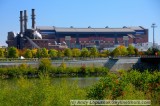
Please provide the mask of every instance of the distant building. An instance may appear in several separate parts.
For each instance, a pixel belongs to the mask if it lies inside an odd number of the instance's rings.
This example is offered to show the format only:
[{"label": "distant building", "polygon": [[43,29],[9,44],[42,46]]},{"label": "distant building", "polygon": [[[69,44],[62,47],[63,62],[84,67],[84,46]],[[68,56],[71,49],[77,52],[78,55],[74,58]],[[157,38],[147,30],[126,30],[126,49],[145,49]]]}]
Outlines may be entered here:
[{"label": "distant building", "polygon": [[55,49],[61,49],[69,47],[70,48],[80,48],[80,49],[85,47],[89,48],[91,47],[95,47],[95,46],[100,49],[113,47],[116,45],[123,45],[127,46],[130,44],[138,44],[147,43],[148,41],[148,29],[141,27],[143,26],[133,27],[126,27],[126,26],[122,28],[111,28],[107,27],[103,28],[93,28],[90,26],[87,28],[75,28],[72,26],[68,28],[49,26],[44,27],[40,26],[35,27],[35,16],[34,9],[32,9],[32,28],[30,29],[27,28],[27,23],[28,19],[26,9],[24,12],[24,17],[23,15],[23,11],[20,12],[20,33],[16,34],[12,32],[8,32],[8,38],[6,42],[8,45],[8,47],[14,46],[18,48],[18,49],[29,48],[29,49],[34,48],[44,48],[44,47],[48,49],[54,48]]}]

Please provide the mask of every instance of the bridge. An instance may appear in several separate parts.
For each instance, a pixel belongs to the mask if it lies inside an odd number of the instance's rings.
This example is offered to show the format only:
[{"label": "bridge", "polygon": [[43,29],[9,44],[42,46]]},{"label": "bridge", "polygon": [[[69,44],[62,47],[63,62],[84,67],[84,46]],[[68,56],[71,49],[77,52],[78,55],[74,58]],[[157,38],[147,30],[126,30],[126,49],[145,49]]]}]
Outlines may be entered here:
[{"label": "bridge", "polygon": [[160,56],[141,56],[140,59],[141,62],[149,63],[156,64],[160,64]]}]

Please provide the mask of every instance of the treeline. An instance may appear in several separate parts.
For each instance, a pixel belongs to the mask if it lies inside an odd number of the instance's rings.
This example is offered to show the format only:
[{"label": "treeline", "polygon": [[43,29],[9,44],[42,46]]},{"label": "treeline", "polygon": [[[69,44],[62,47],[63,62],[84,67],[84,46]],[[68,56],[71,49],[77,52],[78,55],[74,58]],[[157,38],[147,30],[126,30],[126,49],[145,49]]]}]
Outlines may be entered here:
[{"label": "treeline", "polygon": [[153,48],[149,48],[146,52],[138,51],[139,50],[131,45],[130,45],[127,47],[121,45],[117,47],[112,51],[107,50],[99,51],[95,47],[90,49],[84,48],[82,50],[75,48],[72,49],[68,48],[63,50],[59,50],[53,49],[47,50],[46,48],[38,49],[27,49],[19,50],[14,47],[12,47],[5,49],[0,49],[0,58],[16,58],[22,56],[26,58],[53,58],[70,57],[68,58],[75,57],[89,57],[93,58],[98,57],[118,56],[131,56],[148,55],[160,55],[160,51],[157,49]]},{"label": "treeline", "polygon": [[22,76],[31,77],[38,77],[39,74],[46,74],[52,77],[61,76],[73,76],[71,77],[78,76],[101,76],[106,75],[109,71],[109,69],[105,67],[95,67],[93,66],[87,67],[84,65],[83,65],[79,67],[67,67],[67,65],[63,62],[61,63],[59,67],[54,67],[51,62],[48,58],[45,58],[41,59],[37,67],[33,67],[29,65],[23,63],[18,66],[6,67],[1,67],[0,70],[0,78],[5,78],[18,77]]}]

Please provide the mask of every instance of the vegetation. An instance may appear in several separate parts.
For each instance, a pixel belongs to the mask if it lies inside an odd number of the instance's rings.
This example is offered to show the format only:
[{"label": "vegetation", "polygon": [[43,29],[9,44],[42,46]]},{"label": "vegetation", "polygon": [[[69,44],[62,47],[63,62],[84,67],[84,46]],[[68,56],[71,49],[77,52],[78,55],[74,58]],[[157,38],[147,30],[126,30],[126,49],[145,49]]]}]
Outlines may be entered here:
[{"label": "vegetation", "polygon": [[125,46],[118,46],[118,47],[114,49],[112,53],[114,57],[115,56],[124,56],[128,55],[128,52]]},{"label": "vegetation", "polygon": [[[4,106],[17,105],[42,105],[47,106],[54,105],[58,106],[65,105],[70,105],[70,100],[90,100],[88,99],[95,100],[147,100],[151,100],[152,106],[156,106],[160,105],[160,72],[155,71],[153,72],[144,71],[142,73],[135,70],[129,71],[131,72],[126,72],[122,70],[120,70],[117,74],[109,73],[104,77],[99,80],[99,82],[88,88],[80,88],[76,82],[71,84],[65,81],[58,83],[53,83],[49,76],[49,74],[43,74],[39,73],[39,79],[33,79],[31,80],[21,76],[17,79],[12,79],[12,82],[8,83],[7,80],[0,80],[1,85],[0,88],[0,105]],[[28,67],[23,64],[22,66],[21,64],[21,69]],[[85,66],[84,65],[81,69],[86,70]]]},{"label": "vegetation", "polygon": [[56,58],[58,55],[58,51],[54,49],[50,49],[48,53],[50,58]]},{"label": "vegetation", "polygon": [[4,56],[4,50],[2,49],[0,49],[0,58],[3,58]]},{"label": "vegetation", "polygon": [[33,67],[29,66],[26,64],[22,64],[18,66],[6,67],[1,67],[0,70],[0,76],[3,80],[3,78],[18,77],[22,76],[33,77],[31,76],[36,77],[37,77],[37,75],[41,73],[50,75],[51,76],[59,75],[62,74],[66,74],[68,76],[73,76],[84,75],[82,76],[89,75],[104,75],[108,73],[109,69],[104,67],[84,67],[84,65],[83,65],[80,67],[67,67],[67,66],[63,61],[59,67],[55,67],[52,65],[50,60],[45,58],[44,58],[40,60],[39,65],[38,67]]},{"label": "vegetation", "polygon": [[90,52],[90,56],[95,58],[96,57],[98,56],[98,52],[97,48],[93,47],[95,48],[91,48]]},{"label": "vegetation", "polygon": [[14,47],[10,47],[9,49],[8,47],[8,57],[11,58],[16,58],[20,55],[19,54],[18,50]]},{"label": "vegetation", "polygon": [[65,106],[63,105],[69,106],[70,104],[70,100],[82,99],[86,99],[86,92],[84,88],[80,88],[76,82],[72,84],[67,82],[65,80],[58,83],[53,83],[52,79],[51,79],[46,75],[42,75],[42,73],[39,77],[39,79],[33,79],[31,80],[24,77],[20,77],[19,79],[12,79],[12,82],[10,83],[5,80],[0,80],[1,85],[0,88],[0,106]]},{"label": "vegetation", "polygon": [[131,70],[130,72],[126,72],[122,70],[120,70],[118,74],[109,73],[106,77],[103,78],[97,83],[90,88],[87,93],[87,97],[90,99],[96,99],[100,100],[104,99],[109,100],[150,100],[152,101],[152,105],[156,105],[160,104],[160,95],[159,97],[160,91],[160,72],[155,71],[153,72],[148,72],[147,70],[143,72],[142,73],[135,70]]},{"label": "vegetation", "polygon": [[80,57],[81,53],[80,49],[75,48],[73,49],[72,50],[72,56],[75,57]]},{"label": "vegetation", "polygon": [[33,56],[32,51],[28,49],[25,51],[24,57],[27,58],[32,58]]},{"label": "vegetation", "polygon": [[39,71],[47,73],[45,72],[47,72],[51,69],[52,65],[51,61],[48,59],[44,58],[40,60],[39,67]]},{"label": "vegetation", "polygon": [[120,56],[134,56],[149,55],[160,56],[160,50],[159,50],[155,48],[149,48],[146,52],[140,51],[136,48],[131,45],[130,45],[127,47],[121,45],[117,47],[112,51],[106,50],[99,51],[97,48],[94,47],[89,49],[85,48],[82,48],[82,50],[75,48],[71,49],[69,48],[62,50],[57,50],[53,49],[47,50],[46,48],[38,49],[29,49],[19,50],[14,47],[7,48],[6,50],[1,48],[0,51],[0,58],[16,58],[22,56],[26,58],[50,58],[54,59],[68,57],[70,60],[73,56],[75,58],[80,57],[84,58],[89,57],[93,58],[98,57],[107,57],[111,56],[115,57]]},{"label": "vegetation", "polygon": [[81,51],[81,57],[88,57],[89,56],[89,52],[87,48],[83,48]]},{"label": "vegetation", "polygon": [[129,45],[127,49],[129,55],[135,55],[135,48],[131,45]]},{"label": "vegetation", "polygon": [[71,49],[68,48],[64,50],[64,55],[67,57],[71,57],[72,56],[72,52]]}]

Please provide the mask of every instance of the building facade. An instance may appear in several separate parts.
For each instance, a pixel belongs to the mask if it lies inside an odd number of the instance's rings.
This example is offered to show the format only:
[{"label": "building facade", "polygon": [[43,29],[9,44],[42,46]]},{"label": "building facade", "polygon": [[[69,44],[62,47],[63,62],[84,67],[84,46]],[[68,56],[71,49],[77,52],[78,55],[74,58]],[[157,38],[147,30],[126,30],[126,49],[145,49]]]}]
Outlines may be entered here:
[{"label": "building facade", "polygon": [[148,29],[142,27],[142,26],[135,27],[131,27],[113,28],[106,27],[104,28],[94,28],[90,27],[86,28],[81,28],[67,27],[69,28],[50,26],[35,26],[35,16],[34,9],[32,9],[32,28],[30,29],[27,28],[27,14],[25,9],[24,13],[24,17],[22,10],[20,13],[20,33],[16,34],[12,32],[8,32],[8,37],[7,41],[8,47],[14,46],[18,48],[18,49],[29,48],[29,49],[36,48],[42,48],[53,49],[51,48],[57,49],[61,49],[69,47],[70,48],[77,48],[81,49],[85,47],[89,48],[92,47],[96,47],[100,49],[116,46],[114,45],[123,45],[127,46],[130,44],[147,43],[148,41]]}]

